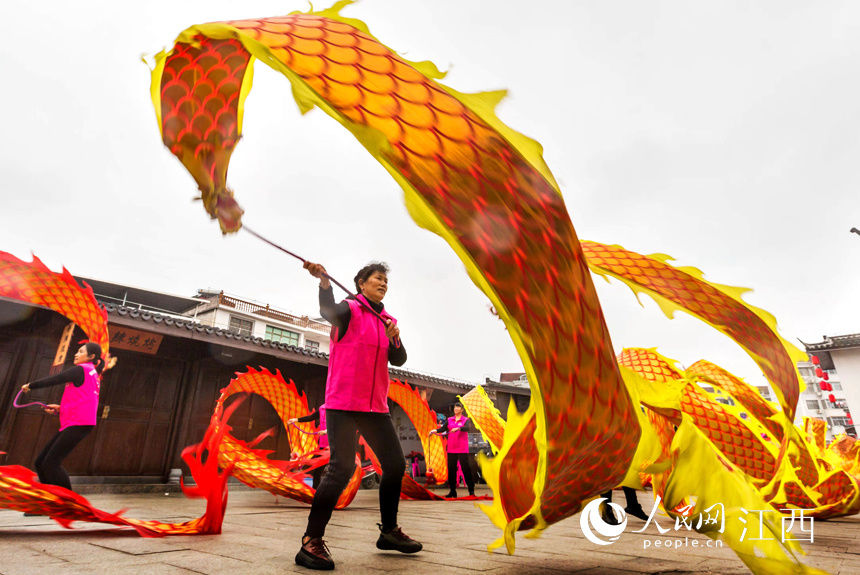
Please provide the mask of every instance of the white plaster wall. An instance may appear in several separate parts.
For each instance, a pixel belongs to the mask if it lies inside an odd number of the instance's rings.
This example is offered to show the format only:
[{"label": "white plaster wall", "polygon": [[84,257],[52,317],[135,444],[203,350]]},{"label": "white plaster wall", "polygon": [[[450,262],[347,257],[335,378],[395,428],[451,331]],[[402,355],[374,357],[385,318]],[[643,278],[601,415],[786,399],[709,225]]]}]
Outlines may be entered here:
[{"label": "white plaster wall", "polygon": [[[845,411],[841,408],[831,408],[828,399],[831,391],[821,391],[818,383],[820,379],[814,375],[815,366],[809,362],[798,362],[799,371],[806,385],[806,390],[800,394],[794,423],[802,428],[802,417],[807,417],[825,420],[832,417],[845,417]],[[844,426],[831,426],[828,421],[827,433],[826,437],[828,441],[844,431]],[[816,400],[821,410],[810,409],[806,404],[806,400]],[[844,391],[834,390],[832,393],[837,400],[846,398]],[[831,376],[831,383],[841,382],[841,373],[837,367],[837,376]]]},{"label": "white plaster wall", "polygon": [[843,389],[842,392],[833,392],[838,399],[841,396],[846,399],[850,412],[856,424],[860,424],[859,416],[860,418],[860,348],[853,348],[849,349],[830,351],[838,377]]},{"label": "white plaster wall", "polygon": [[213,316],[207,313],[205,320],[201,319],[201,322],[225,329],[229,329],[230,316],[234,315],[254,322],[252,336],[265,339],[266,335],[266,326],[271,325],[283,329],[289,330],[300,334],[298,346],[304,347],[306,338],[319,342],[320,346],[319,351],[329,354],[330,346],[330,342],[329,335],[307,330],[295,325],[277,321],[270,318],[262,318],[233,311],[229,308],[222,307],[214,311],[214,324],[213,321]]},{"label": "white plaster wall", "polygon": [[[323,335],[313,331],[309,331],[305,333],[305,339],[310,339],[319,342],[320,346],[318,350],[324,353],[329,353],[330,345],[330,339],[328,334]],[[304,340],[303,343],[304,346]]]}]

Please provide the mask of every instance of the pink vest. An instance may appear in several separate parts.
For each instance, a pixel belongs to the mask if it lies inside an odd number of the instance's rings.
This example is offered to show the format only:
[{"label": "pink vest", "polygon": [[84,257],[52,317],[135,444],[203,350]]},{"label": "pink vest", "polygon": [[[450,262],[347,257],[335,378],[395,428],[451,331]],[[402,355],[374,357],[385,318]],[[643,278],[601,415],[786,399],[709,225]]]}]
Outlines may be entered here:
[{"label": "pink vest", "polygon": [[70,426],[89,425],[96,425],[100,386],[100,377],[92,363],[84,363],[80,364],[84,371],[84,383],[78,388],[72,383],[67,383],[61,400],[59,413],[60,425],[60,431]]},{"label": "pink vest", "polygon": [[[326,423],[326,404],[322,404],[318,409],[320,418],[319,431],[327,430]],[[327,435],[320,435],[318,443],[320,449],[325,448],[329,446],[329,441]]]},{"label": "pink vest", "polygon": [[[327,409],[370,412],[388,413],[387,397],[389,384],[388,357],[389,342],[384,325],[374,314],[357,301],[347,298],[351,313],[349,325],[342,339],[338,340],[339,335],[336,328],[332,328],[328,374],[326,386],[325,405]],[[383,310],[382,317],[397,322],[394,318]],[[363,301],[367,302],[363,295],[358,295]]]},{"label": "pink vest", "polygon": [[458,422],[454,417],[448,417],[448,430],[447,453],[469,453],[468,437],[468,433],[460,430],[468,421],[468,417],[462,415]]}]

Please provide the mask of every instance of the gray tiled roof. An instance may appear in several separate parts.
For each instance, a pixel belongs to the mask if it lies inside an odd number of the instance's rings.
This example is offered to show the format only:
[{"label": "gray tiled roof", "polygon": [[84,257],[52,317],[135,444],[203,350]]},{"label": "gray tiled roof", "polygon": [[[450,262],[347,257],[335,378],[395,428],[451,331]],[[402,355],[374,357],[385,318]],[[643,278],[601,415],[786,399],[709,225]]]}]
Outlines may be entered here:
[{"label": "gray tiled roof", "polygon": [[[225,339],[225,345],[229,345],[231,341],[262,348],[259,353],[265,353],[267,349],[315,358],[327,362],[330,354],[318,351],[251,336],[241,335],[232,331],[195,322],[192,318],[182,318],[108,303],[104,304],[109,316],[118,316],[124,318],[131,318],[137,321],[148,322],[167,328],[176,328],[176,337],[188,336],[195,333]],[[390,368],[389,372],[392,377],[404,380],[420,380],[422,384],[433,384],[468,391],[475,386],[463,382],[396,368]]]},{"label": "gray tiled roof", "polygon": [[[183,330],[221,337],[230,340],[241,341],[261,346],[318,358],[328,359],[328,354],[314,350],[272,341],[257,337],[242,335],[232,331],[195,322],[192,318],[184,319],[145,310],[140,310],[113,304],[104,304],[108,314],[134,318],[143,321],[174,327],[178,330]],[[176,335],[181,337],[181,333]]]},{"label": "gray tiled roof", "polygon": [[849,335],[831,336],[824,336],[824,341],[817,343],[804,343],[807,351],[824,351],[847,348],[860,347],[860,334],[847,334]]},{"label": "gray tiled roof", "polygon": [[489,390],[493,390],[527,396],[531,396],[531,389],[528,383],[520,383],[514,384],[510,382],[496,381],[486,377],[484,387]]}]

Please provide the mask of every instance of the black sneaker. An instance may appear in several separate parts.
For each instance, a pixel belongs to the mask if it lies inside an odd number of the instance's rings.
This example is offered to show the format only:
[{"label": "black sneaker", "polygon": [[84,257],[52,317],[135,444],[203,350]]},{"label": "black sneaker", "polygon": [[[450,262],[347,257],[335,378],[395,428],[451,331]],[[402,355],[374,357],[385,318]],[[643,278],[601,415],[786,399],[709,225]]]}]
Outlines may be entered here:
[{"label": "black sneaker", "polygon": [[601,505],[601,517],[604,522],[609,525],[619,525],[620,523],[617,518],[612,508],[606,503]]},{"label": "black sneaker", "polygon": [[423,549],[423,545],[408,536],[398,526],[387,532],[382,531],[382,526],[378,523],[381,533],[376,543],[376,547],[381,550],[395,550],[404,553],[415,553]]},{"label": "black sneaker", "polygon": [[457,498],[457,494],[456,491],[449,491],[444,497],[449,499],[454,498],[454,499]]},{"label": "black sneaker", "polygon": [[644,511],[640,504],[635,507],[625,507],[624,511],[626,514],[631,515],[640,519],[644,521],[648,521],[648,515]]},{"label": "black sneaker", "polygon": [[308,538],[307,541],[303,541],[301,548],[295,558],[296,564],[315,570],[333,570],[335,566],[324,540],[321,538]]}]

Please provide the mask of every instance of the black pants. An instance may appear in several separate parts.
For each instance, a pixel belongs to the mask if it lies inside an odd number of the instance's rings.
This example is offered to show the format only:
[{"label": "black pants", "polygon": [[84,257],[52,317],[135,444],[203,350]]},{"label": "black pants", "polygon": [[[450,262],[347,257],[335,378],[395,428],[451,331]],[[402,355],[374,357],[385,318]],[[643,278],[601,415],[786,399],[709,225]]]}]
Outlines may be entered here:
[{"label": "black pants", "polygon": [[397,517],[402,481],[406,466],[401,446],[389,414],[335,410],[328,409],[326,415],[331,458],[314,497],[305,534],[310,537],[322,537],[339,497],[347,485],[354,471],[357,446],[357,431],[362,435],[379,460],[382,468],[382,474],[379,492],[380,511],[383,530],[387,531],[397,526]]},{"label": "black pants", "polygon": [[[634,489],[624,486],[622,489],[626,499],[626,507],[636,509],[634,508],[640,507],[636,493]],[[608,491],[608,492],[601,494],[601,497],[607,498],[610,502],[612,499],[612,490]]]},{"label": "black pants", "polygon": [[322,477],[327,466],[323,465],[314,469],[311,474],[312,476],[312,486],[315,490],[319,487]]},{"label": "black pants", "polygon": [[69,426],[57,433],[46,445],[36,459],[34,465],[41,483],[55,485],[71,489],[69,476],[62,466],[62,462],[77,445],[94,429],[93,425]]},{"label": "black pants", "polygon": [[451,493],[456,492],[457,482],[457,464],[459,460],[470,495],[474,493],[475,484],[469,459],[471,457],[469,453],[447,453],[448,477],[448,482]]}]

